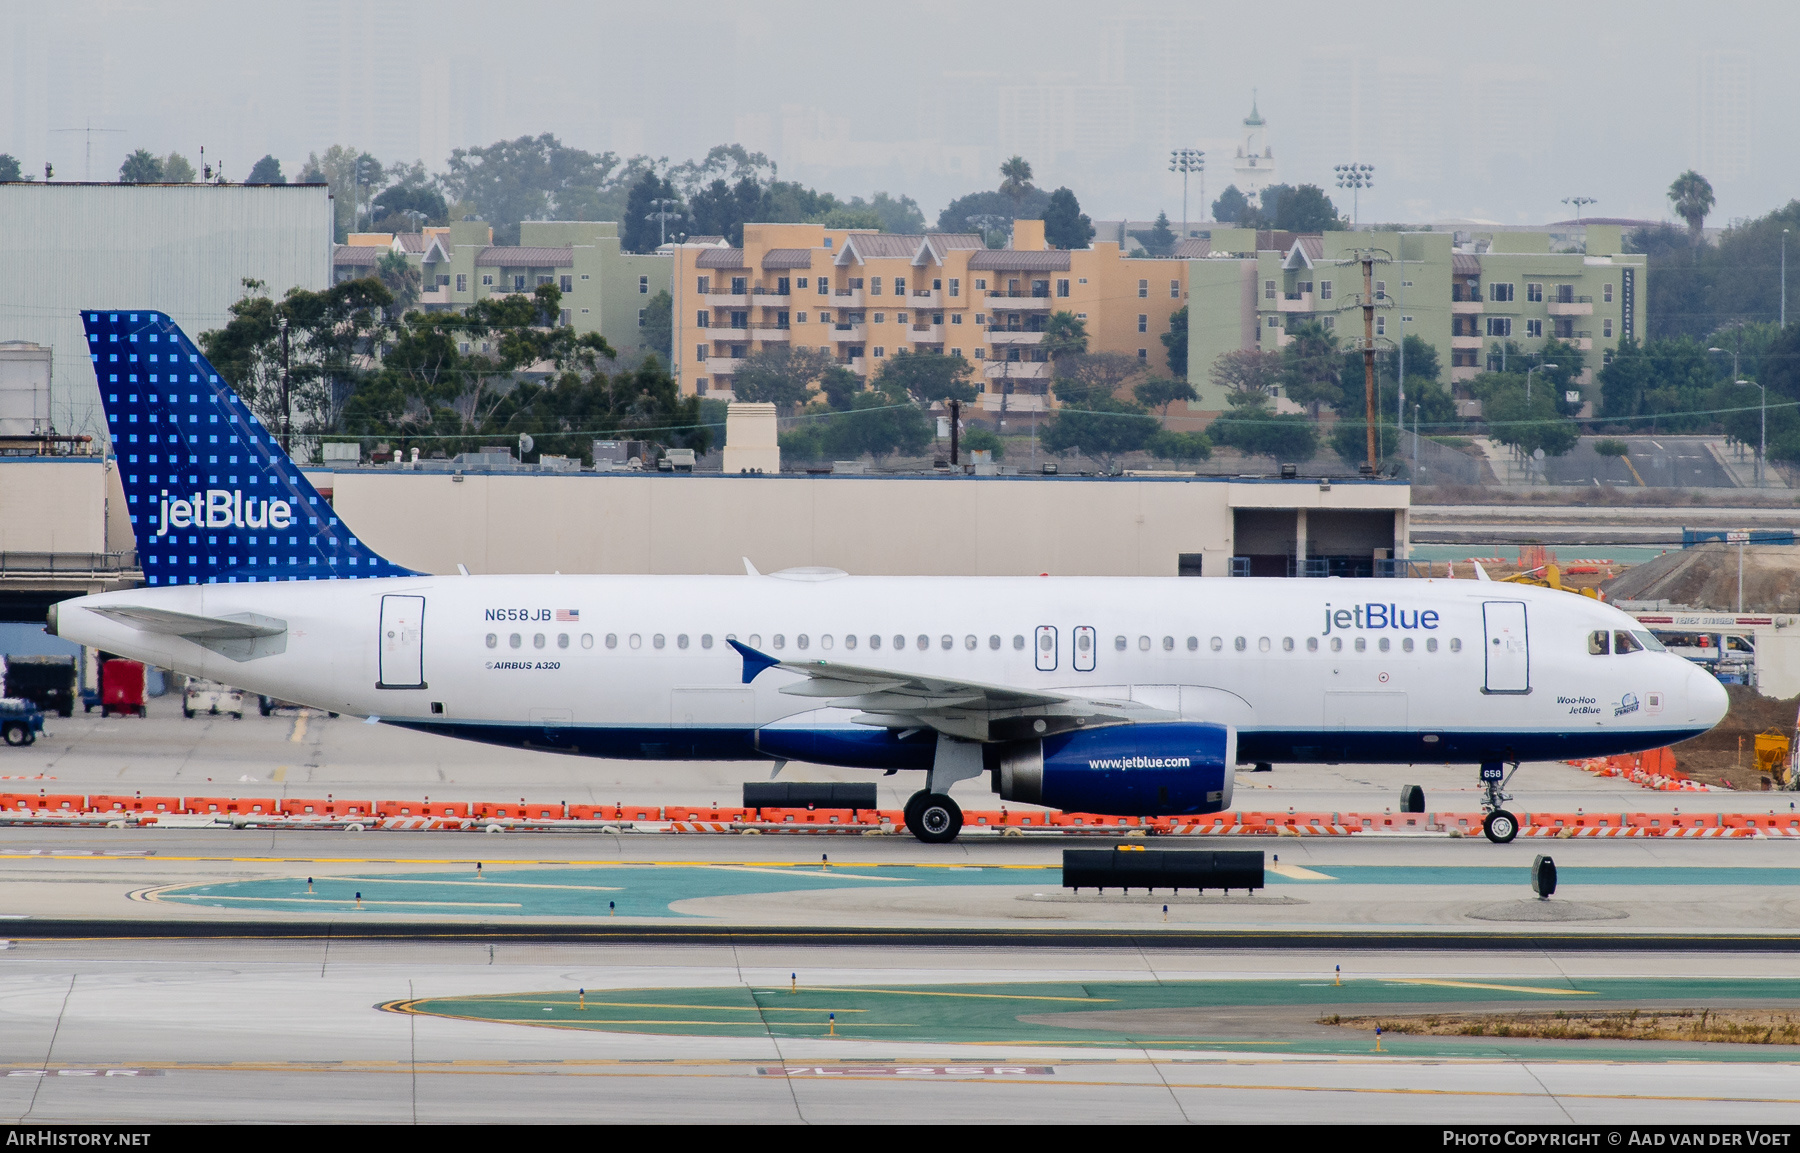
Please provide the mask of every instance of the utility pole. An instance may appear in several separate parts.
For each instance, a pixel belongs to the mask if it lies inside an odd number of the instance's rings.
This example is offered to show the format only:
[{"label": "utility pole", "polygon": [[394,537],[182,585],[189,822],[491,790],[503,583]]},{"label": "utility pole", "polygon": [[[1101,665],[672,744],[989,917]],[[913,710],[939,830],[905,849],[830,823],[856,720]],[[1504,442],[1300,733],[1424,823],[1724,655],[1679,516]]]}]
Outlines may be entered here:
[{"label": "utility pole", "polygon": [[959,468],[959,430],[961,401],[952,398],[949,402],[950,416],[950,455],[952,468]]},{"label": "utility pole", "polygon": [[284,453],[290,452],[291,432],[290,378],[289,367],[289,334],[287,317],[281,317],[278,321],[281,362],[281,391],[282,413],[281,446]]},{"label": "utility pole", "polygon": [[1188,178],[1190,173],[1204,173],[1204,151],[1197,148],[1185,147],[1170,150],[1170,158],[1169,171],[1182,173],[1183,179],[1182,240],[1188,237]]},{"label": "utility pole", "polygon": [[1367,460],[1363,470],[1368,475],[1375,475],[1378,467],[1377,442],[1377,410],[1375,379],[1374,306],[1372,271],[1375,258],[1373,250],[1365,250],[1361,255],[1364,284],[1363,295],[1364,330],[1363,353],[1365,373],[1365,396]]},{"label": "utility pole", "polygon": [[1785,249],[1789,229],[1783,228],[1782,233],[1781,260],[1780,265],[1780,327],[1785,328],[1786,299],[1785,282]]}]

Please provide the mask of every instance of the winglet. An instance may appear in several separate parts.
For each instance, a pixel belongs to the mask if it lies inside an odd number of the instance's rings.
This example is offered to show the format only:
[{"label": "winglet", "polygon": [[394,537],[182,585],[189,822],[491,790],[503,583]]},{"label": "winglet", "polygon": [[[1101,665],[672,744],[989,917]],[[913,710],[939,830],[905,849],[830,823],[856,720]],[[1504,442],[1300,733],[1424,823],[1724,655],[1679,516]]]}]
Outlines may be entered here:
[{"label": "winglet", "polygon": [[1483,566],[1479,562],[1471,561],[1476,573],[1476,579],[1480,581],[1492,581],[1490,577]]},{"label": "winglet", "polygon": [[749,684],[765,669],[779,665],[780,660],[741,643],[734,639],[728,639],[727,643],[743,657],[742,683]]},{"label": "winglet", "polygon": [[742,558],[746,573],[746,575],[754,577],[762,575],[751,562],[747,556]]}]

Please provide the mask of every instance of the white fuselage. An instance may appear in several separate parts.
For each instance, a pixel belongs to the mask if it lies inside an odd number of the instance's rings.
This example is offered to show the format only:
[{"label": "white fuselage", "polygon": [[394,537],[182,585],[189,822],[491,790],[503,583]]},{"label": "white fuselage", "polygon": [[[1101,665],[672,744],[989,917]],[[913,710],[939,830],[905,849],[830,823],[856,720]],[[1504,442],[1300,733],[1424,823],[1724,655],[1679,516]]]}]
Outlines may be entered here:
[{"label": "white fuselage", "polygon": [[[353,581],[198,585],[108,593],[61,603],[52,625],[59,635],[99,649],[321,708],[472,737],[617,757],[770,757],[758,730],[848,730],[851,714],[778,691],[797,677],[777,668],[743,684],[744,662],[727,637],[785,660],[814,659],[992,685],[1122,699],[1237,728],[1240,760],[1464,762],[1633,751],[1704,731],[1723,717],[1726,696],[1713,677],[1662,651],[1590,654],[1591,633],[1643,630],[1623,613],[1584,597],[1534,587],[1468,580],[847,577],[804,574],[789,576],[429,576]],[[243,660],[87,610],[108,605],[151,607],[214,618],[248,613],[286,623],[285,648]]]}]

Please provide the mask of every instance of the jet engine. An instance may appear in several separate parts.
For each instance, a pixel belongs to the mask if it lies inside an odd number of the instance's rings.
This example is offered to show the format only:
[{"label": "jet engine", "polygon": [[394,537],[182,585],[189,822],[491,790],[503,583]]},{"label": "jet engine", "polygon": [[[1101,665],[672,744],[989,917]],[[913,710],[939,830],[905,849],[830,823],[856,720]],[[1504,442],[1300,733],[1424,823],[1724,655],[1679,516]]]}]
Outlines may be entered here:
[{"label": "jet engine", "polygon": [[1157,722],[1114,726],[1063,733],[1028,741],[988,746],[986,755],[994,789],[1003,800],[1042,805],[1067,811],[1125,815],[1180,815],[1218,812],[1231,806],[1238,734],[1233,726],[1190,722]]}]

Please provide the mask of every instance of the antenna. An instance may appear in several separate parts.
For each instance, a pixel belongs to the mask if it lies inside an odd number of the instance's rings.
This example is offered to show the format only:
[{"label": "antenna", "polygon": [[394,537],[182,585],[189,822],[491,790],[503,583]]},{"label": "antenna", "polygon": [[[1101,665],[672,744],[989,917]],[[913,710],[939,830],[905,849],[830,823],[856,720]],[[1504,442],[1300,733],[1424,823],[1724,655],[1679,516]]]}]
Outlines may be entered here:
[{"label": "antenna", "polygon": [[[86,134],[83,182],[91,182],[92,135],[97,132],[121,134],[126,130],[120,129],[93,128],[91,117],[83,128],[67,128],[50,130],[59,133],[79,132]],[[48,165],[45,179],[49,179]]]}]

